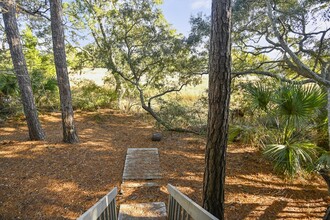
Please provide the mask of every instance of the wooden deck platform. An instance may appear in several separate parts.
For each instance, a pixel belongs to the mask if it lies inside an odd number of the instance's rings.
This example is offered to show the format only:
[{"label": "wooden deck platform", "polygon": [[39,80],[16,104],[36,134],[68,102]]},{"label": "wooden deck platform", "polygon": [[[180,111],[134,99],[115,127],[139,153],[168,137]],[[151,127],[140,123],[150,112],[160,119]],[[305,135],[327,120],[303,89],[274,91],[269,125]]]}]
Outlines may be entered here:
[{"label": "wooden deck platform", "polygon": [[123,180],[143,180],[158,179],[162,178],[160,170],[159,154],[157,148],[128,148],[126,158],[124,170],[123,175]]}]

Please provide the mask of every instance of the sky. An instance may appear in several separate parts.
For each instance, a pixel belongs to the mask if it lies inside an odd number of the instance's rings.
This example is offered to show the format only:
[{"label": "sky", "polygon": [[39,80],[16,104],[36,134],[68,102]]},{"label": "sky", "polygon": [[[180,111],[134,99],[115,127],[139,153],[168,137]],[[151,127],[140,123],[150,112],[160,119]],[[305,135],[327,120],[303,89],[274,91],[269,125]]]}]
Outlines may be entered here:
[{"label": "sky", "polygon": [[163,4],[161,8],[166,19],[174,28],[178,30],[178,32],[183,34],[186,36],[189,36],[190,26],[189,22],[191,15],[195,15],[201,12],[205,14],[209,15],[211,10],[211,0],[163,0]]}]

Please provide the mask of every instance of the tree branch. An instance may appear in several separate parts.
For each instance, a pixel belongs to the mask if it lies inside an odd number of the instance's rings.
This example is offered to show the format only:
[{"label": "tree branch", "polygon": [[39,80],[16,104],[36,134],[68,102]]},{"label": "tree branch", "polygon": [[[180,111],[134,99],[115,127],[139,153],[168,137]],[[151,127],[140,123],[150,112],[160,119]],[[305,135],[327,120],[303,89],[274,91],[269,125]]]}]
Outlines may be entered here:
[{"label": "tree branch", "polygon": [[49,8],[45,9],[46,10],[42,12],[39,10],[43,7],[42,6],[38,6],[40,7],[35,11],[31,11],[23,7],[24,6],[17,5],[18,8],[23,12],[30,15],[35,16],[39,16],[44,18],[48,20],[49,22],[51,19],[49,17],[44,14],[45,13],[49,10]]},{"label": "tree branch", "polygon": [[274,33],[276,37],[281,45],[282,48],[289,54],[293,61],[299,69],[301,74],[302,73],[309,78],[313,79],[318,82],[328,87],[330,87],[330,81],[326,80],[310,69],[301,61],[298,57],[289,47],[279,32],[276,26],[276,20],[273,15],[272,10],[271,4],[270,0],[266,0],[268,16],[270,20]]},{"label": "tree branch", "polygon": [[172,92],[177,92],[181,91],[183,87],[187,85],[187,83],[182,84],[179,88],[173,88],[165,91],[149,98],[148,103],[149,108],[151,106],[151,102],[153,99],[158,98]]},{"label": "tree branch", "polygon": [[311,83],[315,83],[315,80],[310,79],[301,81],[291,80],[273,73],[265,71],[253,70],[245,70],[247,71],[233,72],[232,73],[232,78],[236,78],[237,77],[246,75],[253,74],[259,75],[266,76],[277,79],[278,80],[285,82],[292,83],[297,83],[297,82],[302,84]]}]

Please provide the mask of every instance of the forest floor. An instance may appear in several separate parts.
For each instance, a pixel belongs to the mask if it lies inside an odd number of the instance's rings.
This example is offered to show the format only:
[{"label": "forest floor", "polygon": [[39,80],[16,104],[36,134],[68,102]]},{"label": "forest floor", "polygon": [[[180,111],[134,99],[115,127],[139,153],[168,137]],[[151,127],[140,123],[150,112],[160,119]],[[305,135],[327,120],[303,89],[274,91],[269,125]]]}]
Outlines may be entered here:
[{"label": "forest floor", "polygon": [[[125,193],[125,197],[119,194],[117,198],[117,204],[156,201],[167,202],[168,195],[166,188],[167,183],[172,184],[199,204],[201,203],[204,162],[205,139],[201,136],[186,133],[162,132],[164,136],[161,142],[151,142],[151,135],[158,130],[142,116],[125,115],[115,111],[107,110],[101,110],[97,112],[81,112],[75,114],[78,131],[80,138],[80,144],[62,144],[60,113],[45,114],[40,116],[42,123],[47,135],[47,141],[27,141],[27,130],[23,120],[16,120],[8,121],[0,125],[0,219],[75,219],[90,207],[114,187],[120,188],[125,157],[127,148],[158,148],[163,176],[160,187],[142,188],[135,188]],[[321,219],[330,201],[325,183],[318,176],[313,176],[308,179],[299,178],[294,180],[285,180],[273,173],[271,164],[264,160],[257,149],[248,146],[233,144],[228,147],[227,161],[226,194],[226,219]]]}]

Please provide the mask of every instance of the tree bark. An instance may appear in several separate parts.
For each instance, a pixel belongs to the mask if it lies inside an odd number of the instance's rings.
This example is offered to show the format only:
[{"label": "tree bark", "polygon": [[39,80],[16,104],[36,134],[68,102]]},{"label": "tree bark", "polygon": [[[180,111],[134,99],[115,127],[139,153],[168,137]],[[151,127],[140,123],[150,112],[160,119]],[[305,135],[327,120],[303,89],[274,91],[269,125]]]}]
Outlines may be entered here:
[{"label": "tree bark", "polygon": [[[327,111],[328,121],[327,125],[328,137],[328,151],[330,151],[330,119],[329,121],[330,115],[330,86],[328,86],[326,87],[327,97]],[[326,78],[329,82],[330,78],[330,63],[328,67],[326,70]]]},{"label": "tree bark", "polygon": [[19,31],[16,18],[16,4],[15,0],[7,0],[6,3],[0,3],[0,6],[3,6],[3,17],[5,26],[5,30],[9,46],[15,73],[17,78],[22,100],[24,112],[26,119],[29,132],[29,136],[31,140],[44,140],[45,136],[39,121],[36,107],[32,90],[30,76],[29,76],[25,59],[23,52],[22,47]]},{"label": "tree bark", "polygon": [[[327,114],[328,118],[330,118],[330,87],[328,87],[326,88],[327,96]],[[330,152],[330,121],[329,119],[327,125],[328,135],[328,149]]]},{"label": "tree bark", "polygon": [[121,102],[123,97],[125,93],[125,88],[122,86],[121,77],[119,74],[116,73],[114,74],[113,75],[115,79],[116,84],[115,88],[115,92],[117,95],[118,96],[117,99],[118,108],[121,110],[123,110],[122,107],[122,102]]},{"label": "tree bark", "polygon": [[219,219],[224,219],[224,198],[225,176],[226,156],[228,133],[229,105],[230,97],[231,67],[231,0],[213,0],[212,3],[210,48],[209,63],[209,104],[207,142],[205,156],[205,167],[203,191],[203,207]]},{"label": "tree bark", "polygon": [[330,220],[330,207],[329,205],[326,211],[326,214],[324,215],[323,220]]},{"label": "tree bark", "polygon": [[65,46],[64,39],[64,30],[62,21],[62,17],[63,17],[61,0],[50,0],[51,25],[53,45],[54,56],[57,78],[59,89],[62,115],[63,141],[67,143],[76,143],[79,141],[74,123],[74,117],[72,103],[70,85],[66,60]]}]

